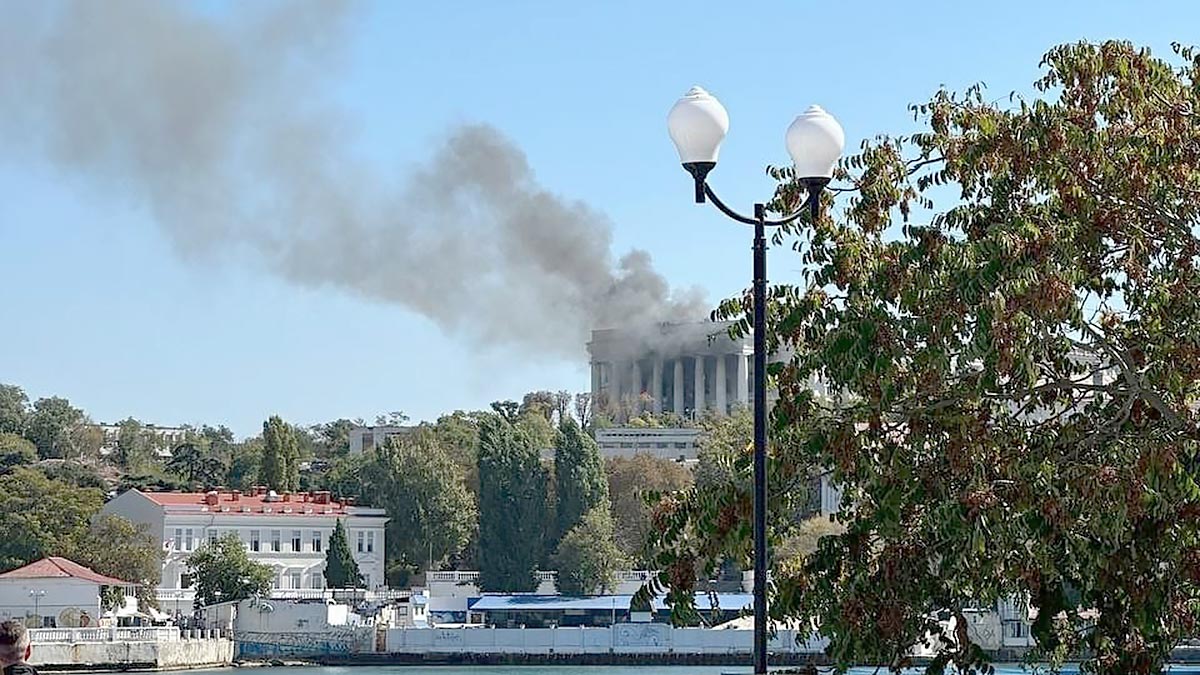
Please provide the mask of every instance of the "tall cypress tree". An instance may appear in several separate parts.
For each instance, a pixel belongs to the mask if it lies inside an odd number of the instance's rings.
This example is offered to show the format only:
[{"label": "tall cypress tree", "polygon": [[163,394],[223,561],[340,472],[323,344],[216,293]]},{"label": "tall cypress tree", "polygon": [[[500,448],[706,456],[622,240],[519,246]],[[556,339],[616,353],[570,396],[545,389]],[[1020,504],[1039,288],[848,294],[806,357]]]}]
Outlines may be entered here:
[{"label": "tall cypress tree", "polygon": [[607,477],[598,447],[593,439],[585,434],[573,418],[568,417],[560,424],[555,453],[555,474],[556,498],[555,539],[559,539],[574,527],[589,510],[603,505],[607,509],[608,495]]},{"label": "tall cypress tree", "polygon": [[498,415],[491,415],[480,424],[478,462],[480,482],[480,589],[489,592],[530,592],[537,588],[536,572],[543,555],[544,539],[547,523],[547,476],[534,443],[528,434]]},{"label": "tall cypress tree", "polygon": [[340,518],[336,524],[328,543],[324,573],[327,588],[357,588],[363,584],[363,578],[351,551],[347,535]]},{"label": "tall cypress tree", "polygon": [[273,416],[263,423],[263,434],[264,448],[259,480],[270,488],[279,492],[293,492],[299,489],[299,449],[294,430],[278,416]]}]

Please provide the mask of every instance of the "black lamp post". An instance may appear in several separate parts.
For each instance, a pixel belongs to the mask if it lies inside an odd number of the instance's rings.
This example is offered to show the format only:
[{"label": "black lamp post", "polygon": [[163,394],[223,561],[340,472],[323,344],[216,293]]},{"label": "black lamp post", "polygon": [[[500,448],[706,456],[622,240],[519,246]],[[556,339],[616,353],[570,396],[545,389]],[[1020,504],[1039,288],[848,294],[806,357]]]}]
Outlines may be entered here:
[{"label": "black lamp post", "polygon": [[755,203],[753,217],[742,215],[724,204],[706,182],[707,175],[716,165],[720,144],[728,130],[728,113],[716,99],[699,87],[693,87],[672,109],[668,117],[669,132],[679,152],[683,166],[694,178],[696,204],[710,200],[716,208],[734,220],[754,227],[753,260],[753,330],[754,350],[753,387],[754,459],[753,531],[754,559],[754,673],[767,673],[767,582],[768,566],[766,524],[766,462],[767,440],[766,415],[766,227],[783,225],[796,220],[807,207],[815,218],[819,208],[819,196],[831,178],[833,167],[844,148],[844,132],[835,119],[814,105],[797,118],[787,130],[786,143],[794,162],[795,174],[807,191],[805,202],[798,211],[780,219],[770,220],[765,217],[765,203]]}]

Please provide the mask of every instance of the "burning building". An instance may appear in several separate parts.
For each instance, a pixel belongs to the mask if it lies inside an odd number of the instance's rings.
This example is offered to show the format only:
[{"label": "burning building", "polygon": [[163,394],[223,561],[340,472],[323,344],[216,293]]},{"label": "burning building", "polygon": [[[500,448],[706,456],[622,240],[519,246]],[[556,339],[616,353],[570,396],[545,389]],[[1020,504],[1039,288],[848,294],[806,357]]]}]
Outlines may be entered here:
[{"label": "burning building", "polygon": [[750,335],[735,339],[729,336],[730,323],[700,323],[664,323],[645,328],[605,329],[594,330],[588,346],[591,365],[591,390],[598,409],[614,414],[619,418],[645,411],[695,416],[707,411],[725,415],[736,406],[749,406],[753,403],[751,387],[753,343]]}]

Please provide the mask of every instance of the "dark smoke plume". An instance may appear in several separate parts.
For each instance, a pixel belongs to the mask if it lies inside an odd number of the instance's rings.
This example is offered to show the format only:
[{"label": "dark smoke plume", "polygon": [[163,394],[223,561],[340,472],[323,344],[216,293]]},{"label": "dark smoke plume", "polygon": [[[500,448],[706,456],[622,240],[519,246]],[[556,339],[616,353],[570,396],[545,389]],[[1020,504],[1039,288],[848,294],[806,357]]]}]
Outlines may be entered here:
[{"label": "dark smoke plume", "polygon": [[270,6],[252,5],[250,16],[205,16],[175,2],[132,0],[50,3],[6,3],[0,27],[0,148],[6,158],[43,156],[66,173],[145,205],[182,257],[252,259],[292,282],[308,286],[328,286],[413,310],[471,343],[572,357],[580,354],[590,328],[698,319],[706,306],[697,290],[675,294],[644,252],[636,250],[614,260],[609,220],[588,205],[552,194],[538,183],[523,153],[496,130],[483,124],[453,129],[442,147],[409,177],[400,180],[351,153],[354,124],[348,113],[322,100],[321,89],[337,71],[349,16],[344,2],[289,2]]}]

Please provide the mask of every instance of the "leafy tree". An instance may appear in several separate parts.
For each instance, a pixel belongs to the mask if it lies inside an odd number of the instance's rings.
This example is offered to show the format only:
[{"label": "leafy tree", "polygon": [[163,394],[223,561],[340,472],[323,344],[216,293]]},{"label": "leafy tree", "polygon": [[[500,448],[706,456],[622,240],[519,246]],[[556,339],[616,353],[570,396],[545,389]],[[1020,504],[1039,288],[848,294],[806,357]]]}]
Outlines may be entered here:
[{"label": "leafy tree", "polygon": [[228,471],[225,477],[225,485],[232,489],[247,490],[258,481],[263,461],[264,452],[262,438],[256,437],[231,445],[229,449]]},{"label": "leafy tree", "polygon": [[[826,465],[845,492],[844,534],[825,537],[804,564],[775,568],[776,614],[813,620],[830,640],[828,653],[842,666],[862,661],[902,664],[910,647],[929,632],[942,637],[944,650],[926,670],[980,667],[982,655],[964,630],[945,635],[935,618],[1007,597],[1028,598],[1039,614],[1032,630],[1042,656],[1057,662],[1069,654],[1083,655],[1085,670],[1105,675],[1157,673],[1179,639],[1194,632],[1200,612],[1200,508],[1197,394],[1200,390],[1200,240],[1197,236],[1200,176],[1200,53],[1178,46],[1175,64],[1121,42],[1057,46],[1046,55],[1037,99],[997,105],[977,87],[960,96],[943,91],[913,110],[923,129],[909,138],[880,138],[844,163],[837,176],[853,193],[842,212],[812,221],[802,260],[807,286],[772,289],[770,340],[792,355],[773,370],[780,392],[770,428],[797,435],[799,452],[775,452],[769,472],[774,479],[796,462]],[[724,508],[710,495],[694,492],[659,509],[661,561],[668,566],[740,546],[745,537],[697,527],[700,522],[719,522]],[[956,200],[921,226],[907,221],[914,209],[932,209],[932,195]],[[779,170],[781,208],[795,205],[800,188]],[[834,396],[826,401],[807,388],[811,376],[821,376]],[[717,316],[733,316],[747,309],[738,299],[724,303]]]},{"label": "leafy tree", "polygon": [[259,480],[270,488],[279,492],[293,492],[299,489],[299,453],[296,435],[293,428],[277,416],[272,416],[263,424],[263,437],[264,447]]},{"label": "leafy tree", "polygon": [[103,502],[101,490],[80,488],[50,479],[37,470],[27,467],[17,467],[0,477],[0,534],[0,569],[7,570],[70,549],[71,544],[87,529],[90,518],[98,512]]},{"label": "leafy tree", "polygon": [[83,488],[94,488],[107,492],[113,485],[96,467],[91,464],[73,460],[43,460],[34,467],[51,480]]},{"label": "leafy tree", "polygon": [[387,527],[388,558],[408,568],[427,568],[431,561],[439,561],[460,551],[467,543],[477,523],[476,504],[465,486],[460,472],[448,454],[428,430],[402,438],[391,438],[381,447],[368,454],[360,472],[363,498],[372,505],[386,509],[389,520]]},{"label": "leafy tree", "polygon": [[471,492],[477,498],[479,491],[478,468],[477,454],[480,422],[489,414],[482,412],[465,412],[460,410],[440,417],[433,426],[433,432],[439,444],[443,446],[463,473],[465,482]]},{"label": "leafy tree", "polygon": [[509,423],[516,423],[520,415],[520,405],[515,401],[507,400],[491,402],[490,406],[493,412]]},{"label": "leafy tree", "polygon": [[114,457],[119,467],[127,473],[132,474],[143,472],[154,458],[154,449],[151,434],[147,431],[142,423],[131,417],[118,423],[118,431],[116,452]]},{"label": "leafy tree", "polygon": [[576,596],[587,595],[608,591],[616,586],[615,572],[624,565],[624,557],[614,541],[614,523],[605,503],[588,511],[562,538],[553,559],[557,572],[557,589],[560,594]]},{"label": "leafy tree", "polygon": [[193,577],[196,596],[195,603],[196,608],[219,603],[267,595],[270,591],[273,573],[269,566],[255,562],[249,558],[246,548],[236,534],[226,533],[213,542],[205,542],[187,558],[188,573]]},{"label": "leafy tree", "polygon": [[117,489],[121,492],[131,489],[137,489],[143,491],[182,491],[191,489],[191,484],[158,465],[149,464],[143,469],[121,474]]},{"label": "leafy tree", "polygon": [[554,531],[558,537],[563,536],[581,520],[584,514],[597,507],[608,503],[608,487],[603,462],[598,447],[593,439],[585,434],[574,419],[569,418],[560,425],[554,463],[556,518]]},{"label": "leafy tree", "polygon": [[14,433],[6,432],[0,432],[0,472],[4,472],[13,467],[32,464],[38,460],[36,448],[33,443]]},{"label": "leafy tree", "polygon": [[19,387],[14,385],[0,384],[0,433],[7,433],[20,435],[25,433],[29,417],[29,404],[27,394]]},{"label": "leafy tree", "polygon": [[[157,606],[155,589],[160,579],[163,554],[158,538],[153,535],[146,524],[135,524],[119,516],[105,514],[97,517],[72,547],[72,552],[68,557],[100,573],[130,582],[139,584],[137,595],[140,607]],[[107,589],[104,601],[106,610],[118,606],[123,602],[123,591],[119,588]]]},{"label": "leafy tree", "polygon": [[645,557],[644,550],[650,528],[651,505],[647,501],[651,496],[670,493],[690,487],[693,482],[692,472],[681,464],[670,460],[660,459],[643,452],[630,457],[613,457],[606,461],[606,472],[617,546],[627,558],[639,563],[643,562]]},{"label": "leafy tree", "polygon": [[362,420],[351,420],[343,418],[311,427],[311,432],[315,436],[316,456],[325,459],[336,459],[347,455],[350,450],[350,432],[354,427],[362,424]]},{"label": "leafy tree", "polygon": [[529,592],[537,587],[536,569],[543,556],[544,536],[547,524],[546,473],[536,448],[526,432],[515,426],[501,415],[487,417],[480,426],[478,455],[480,483],[480,551],[480,589],[489,592]]},{"label": "leafy tree", "polygon": [[402,426],[408,422],[409,416],[401,411],[392,411],[375,417],[375,424],[379,426]]},{"label": "leafy tree", "polygon": [[40,458],[64,458],[73,452],[72,433],[84,420],[83,411],[72,406],[67,399],[59,397],[39,398],[33,405],[27,424],[25,436],[37,446]]},{"label": "leafy tree", "polygon": [[581,427],[590,433],[592,428],[592,415],[594,408],[594,404],[591,393],[577,393],[574,398],[574,414]]},{"label": "leafy tree", "polygon": [[696,484],[702,489],[728,484],[733,478],[735,471],[732,465],[738,457],[744,455],[753,444],[753,418],[751,412],[744,408],[737,408],[728,416],[706,415],[700,419],[699,425],[703,432],[698,441],[699,446],[698,461],[695,473]]},{"label": "leafy tree", "polygon": [[327,588],[360,588],[363,584],[363,578],[356,562],[353,557],[346,532],[341,520],[338,520],[329,540],[324,575]]},{"label": "leafy tree", "polygon": [[223,480],[227,472],[227,467],[220,457],[214,454],[199,441],[188,441],[178,445],[174,450],[165,467],[180,477],[189,484],[211,487],[219,485]]},{"label": "leafy tree", "polygon": [[518,411],[519,416],[534,414],[543,416],[547,422],[553,422],[556,406],[555,395],[549,391],[542,390],[526,393],[523,398]]}]

